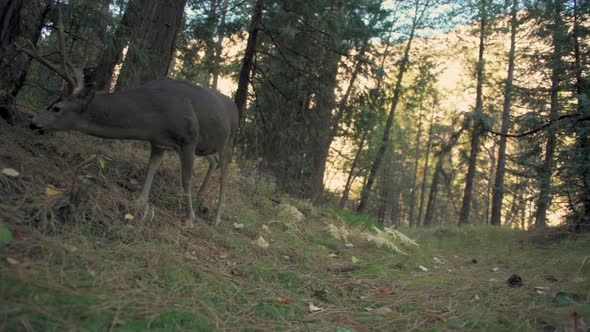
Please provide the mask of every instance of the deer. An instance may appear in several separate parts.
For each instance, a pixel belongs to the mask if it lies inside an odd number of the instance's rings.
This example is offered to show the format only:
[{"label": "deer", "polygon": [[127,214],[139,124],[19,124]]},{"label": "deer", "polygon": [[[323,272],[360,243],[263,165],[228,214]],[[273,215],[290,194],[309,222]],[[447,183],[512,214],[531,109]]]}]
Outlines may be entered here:
[{"label": "deer", "polygon": [[31,120],[30,128],[41,132],[66,131],[76,131],[101,138],[146,141],[152,146],[142,191],[137,201],[142,206],[147,206],[150,192],[156,171],[161,164],[162,158],[167,150],[175,150],[180,158],[181,182],[186,209],[183,223],[187,226],[193,226],[195,219],[191,191],[192,172],[195,156],[204,156],[209,162],[209,166],[196,196],[196,207],[201,204],[206,188],[214,170],[219,168],[221,173],[217,206],[212,224],[217,225],[221,223],[221,213],[227,179],[227,169],[232,157],[233,144],[238,129],[239,113],[237,106],[230,98],[215,90],[195,85],[187,81],[165,78],[156,79],[127,90],[113,93],[97,92],[95,83],[85,83],[81,69],[68,61],[64,45],[64,34],[60,11],[58,11],[58,41],[60,64],[54,63],[39,54],[33,44],[16,47],[62,77],[66,83],[60,99],[35,115]]}]

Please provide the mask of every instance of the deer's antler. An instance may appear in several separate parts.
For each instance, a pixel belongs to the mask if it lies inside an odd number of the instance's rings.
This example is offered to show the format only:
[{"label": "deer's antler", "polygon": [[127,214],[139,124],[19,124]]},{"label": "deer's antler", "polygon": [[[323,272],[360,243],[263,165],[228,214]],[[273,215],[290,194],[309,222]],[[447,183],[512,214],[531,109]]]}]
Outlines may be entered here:
[{"label": "deer's antler", "polygon": [[63,26],[63,20],[61,6],[58,5],[58,20],[57,24],[59,53],[61,62],[60,65],[51,62],[39,54],[37,50],[30,40],[28,45],[22,46],[15,44],[18,49],[32,57],[40,63],[61,76],[66,81],[67,85],[66,95],[74,95],[81,91],[83,84],[80,70],[70,63],[68,62],[67,55],[65,48],[65,36]]}]

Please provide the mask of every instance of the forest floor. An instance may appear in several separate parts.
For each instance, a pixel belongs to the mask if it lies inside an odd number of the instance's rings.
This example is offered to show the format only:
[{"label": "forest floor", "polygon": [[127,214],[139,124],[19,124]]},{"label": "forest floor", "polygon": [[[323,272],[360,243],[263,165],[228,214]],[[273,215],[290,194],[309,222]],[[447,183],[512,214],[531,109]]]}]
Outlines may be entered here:
[{"label": "forest floor", "polygon": [[[148,152],[143,144],[103,141],[82,135],[68,134],[37,136],[27,130],[0,125],[0,224],[0,331],[133,331],[150,330],[210,331],[219,330],[242,331],[298,330],[305,331],[577,331],[586,331],[585,322],[590,322],[590,239],[585,235],[527,232],[481,226],[401,230],[415,240],[419,246],[401,246],[405,254],[378,247],[357,235],[345,241],[335,238],[328,229],[331,224],[358,235],[372,224],[369,219],[331,209],[320,209],[277,192],[269,182],[245,175],[233,164],[223,224],[211,227],[200,219],[195,228],[180,227],[180,189],[177,157],[169,152],[156,178],[148,212],[131,215],[136,210],[131,202],[139,190]],[[509,287],[507,280],[514,274],[520,277],[521,287]],[[209,190],[207,201],[214,200],[214,190]],[[203,174],[204,161],[195,173]]]}]

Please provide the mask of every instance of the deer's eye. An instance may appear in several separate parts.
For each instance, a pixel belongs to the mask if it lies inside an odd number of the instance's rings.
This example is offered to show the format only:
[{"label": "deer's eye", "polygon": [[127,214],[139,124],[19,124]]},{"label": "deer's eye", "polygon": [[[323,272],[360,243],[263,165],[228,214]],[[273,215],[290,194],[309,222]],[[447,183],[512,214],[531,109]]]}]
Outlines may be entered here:
[{"label": "deer's eye", "polygon": [[61,108],[56,106],[52,107],[51,110],[52,112],[56,112],[56,113],[61,111]]}]

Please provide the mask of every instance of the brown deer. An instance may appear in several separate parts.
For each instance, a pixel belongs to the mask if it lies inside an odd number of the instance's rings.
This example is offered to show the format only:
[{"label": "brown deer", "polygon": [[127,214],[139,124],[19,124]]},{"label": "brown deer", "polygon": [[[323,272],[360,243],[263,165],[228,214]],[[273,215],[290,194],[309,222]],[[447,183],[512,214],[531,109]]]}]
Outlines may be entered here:
[{"label": "brown deer", "polygon": [[182,187],[185,195],[186,211],[185,224],[192,226],[195,218],[191,196],[191,175],[195,156],[205,156],[209,162],[209,168],[197,194],[197,208],[202,198],[208,182],[218,162],[221,173],[219,198],[213,223],[217,225],[221,220],[221,206],[223,202],[227,175],[227,167],[231,160],[233,144],[239,121],[239,112],[233,101],[226,96],[212,89],[196,86],[186,81],[164,78],[148,82],[138,87],[117,93],[95,93],[95,86],[91,84],[84,85],[81,71],[68,62],[64,48],[64,37],[61,12],[58,18],[59,48],[61,63],[57,65],[40,56],[32,45],[20,49],[63,77],[67,83],[61,98],[47,109],[38,113],[32,120],[30,128],[45,131],[55,131],[72,130],[103,138],[140,140],[151,143],[151,153],[144,185],[139,201],[143,206],[147,203],[154,176],[161,162],[165,150],[176,150],[180,157],[182,176]]}]

